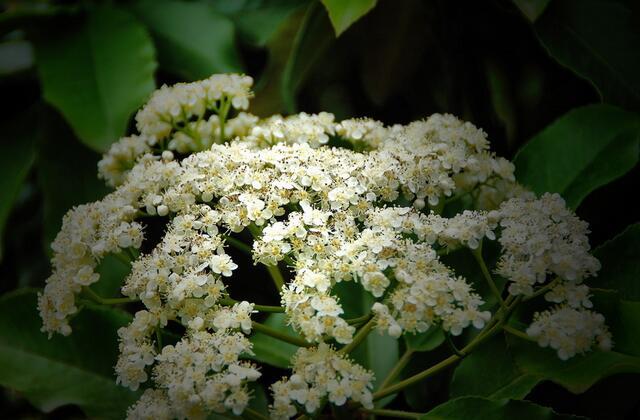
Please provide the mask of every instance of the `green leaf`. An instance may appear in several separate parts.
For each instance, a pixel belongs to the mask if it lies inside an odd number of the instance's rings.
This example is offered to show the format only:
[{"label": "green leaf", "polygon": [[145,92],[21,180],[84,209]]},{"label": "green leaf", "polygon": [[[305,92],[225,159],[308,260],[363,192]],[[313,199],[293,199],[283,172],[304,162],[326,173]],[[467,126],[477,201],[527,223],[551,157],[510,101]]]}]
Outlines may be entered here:
[{"label": "green leaf", "polygon": [[3,139],[2,144],[3,151],[0,155],[0,262],[2,259],[2,242],[5,224],[10,214],[13,204],[34,161],[37,135],[36,111],[32,110],[12,119],[2,122]]},{"label": "green leaf", "polygon": [[[282,341],[267,335],[259,332],[254,332],[249,340],[253,343],[253,352],[256,354],[250,358],[277,367],[285,369],[290,367],[290,359],[297,350],[297,346]],[[281,313],[275,313],[270,315],[263,323],[268,326],[282,332],[293,336],[298,335],[286,324],[286,315]]]},{"label": "green leaf", "polygon": [[73,206],[95,201],[102,198],[108,193],[108,189],[97,177],[97,163],[100,157],[97,153],[89,149],[75,139],[69,128],[59,116],[53,112],[47,112],[43,118],[43,138],[37,154],[37,168],[38,182],[43,192],[44,228],[44,242],[46,251],[60,229],[64,214]]},{"label": "green leaf", "polygon": [[592,105],[573,110],[561,117],[530,140],[519,152],[514,159],[517,180],[538,194],[546,192],[558,192],[565,198],[568,206],[575,209],[590,192],[622,176],[637,164],[640,144],[639,116],[608,105]]},{"label": "green leaf", "polygon": [[613,104],[640,110],[640,30],[628,6],[616,1],[582,0],[553,1],[535,26],[537,34],[550,55],[561,64],[592,83],[604,101]]},{"label": "green leaf", "polygon": [[22,289],[0,297],[0,384],[21,393],[34,405],[45,412],[49,412],[61,406],[69,404],[78,405],[90,418],[123,419],[126,409],[137,399],[137,394],[116,384],[113,369],[118,352],[117,329],[131,321],[128,314],[116,310],[86,307],[72,322],[74,331],[70,337],[55,336],[50,339],[40,331],[41,323],[36,304],[37,300],[36,291]]},{"label": "green leaf", "polygon": [[504,398],[523,399],[541,379],[537,376],[524,373],[518,368],[508,347],[504,337],[501,333],[484,343],[462,361],[456,368],[450,386],[450,397],[471,396],[480,396],[495,399]]},{"label": "green leaf", "polygon": [[321,0],[321,1],[327,10],[337,37],[338,36],[359,19],[362,17],[375,7],[377,0],[351,0],[347,1],[341,0]]},{"label": "green leaf", "polygon": [[153,45],[145,29],[132,16],[120,9],[107,7],[97,7],[90,10],[87,18],[76,27],[61,30],[54,35],[36,44],[36,58],[45,99],[61,112],[81,140],[96,151],[105,151],[110,144],[125,134],[132,113],[143,104],[155,87],[153,73],[156,67]]},{"label": "green leaf", "polygon": [[530,22],[535,22],[545,10],[551,0],[512,0],[518,8]]},{"label": "green leaf", "polygon": [[472,395],[494,398],[505,398],[522,399],[540,382],[550,380],[574,393],[584,392],[603,378],[619,373],[640,373],[640,344],[635,336],[640,326],[640,303],[620,300],[616,292],[602,291],[596,290],[592,299],[596,310],[604,315],[613,337],[615,345],[612,352],[593,351],[578,355],[566,361],[560,360],[554,350],[540,347],[535,343],[509,335],[499,335],[484,343],[462,361],[455,371],[450,389],[452,397]]},{"label": "green leaf", "polygon": [[215,9],[219,13],[231,19],[234,23],[241,38],[248,43],[257,46],[263,46],[269,41],[279,28],[296,10],[307,5],[310,0],[266,0],[246,2],[241,1],[237,2],[230,2],[226,0],[210,0],[209,2]]},{"label": "green leaf", "polygon": [[404,337],[406,348],[415,352],[421,352],[433,350],[443,343],[445,339],[444,333],[442,329],[434,326],[425,332],[414,334],[405,334]]},{"label": "green leaf", "polygon": [[234,27],[232,22],[226,17],[217,13],[212,6],[204,3],[166,0],[158,1],[145,1],[136,2],[132,8],[138,18],[148,26],[156,42],[161,67],[179,76],[192,80],[202,79],[216,73],[241,72],[242,68],[234,42]]},{"label": "green leaf", "polygon": [[312,3],[305,15],[296,34],[285,66],[282,73],[281,89],[285,110],[289,113],[296,112],[296,96],[297,92],[318,60],[335,39],[330,32],[329,22],[326,16],[315,3]]},{"label": "green leaf", "polygon": [[573,416],[559,415],[549,408],[545,407],[526,401],[519,401],[504,399],[494,400],[477,397],[462,397],[445,402],[435,408],[425,415],[419,418],[422,420],[463,420],[467,419],[482,420],[511,420],[516,418],[520,420],[537,420],[566,419],[577,418]]},{"label": "green leaf", "polygon": [[594,256],[601,262],[602,267],[595,278],[589,280],[589,285],[592,287],[619,291],[624,298],[631,301],[640,301],[640,266],[637,261],[640,261],[640,224],[636,223],[627,227],[624,231],[614,238],[600,246],[594,252]]},{"label": "green leaf", "polygon": [[[377,390],[399,359],[399,351],[398,340],[386,334],[381,334],[374,329],[368,335],[365,340],[361,343],[351,352],[350,357],[364,367],[373,371],[375,375],[373,390]],[[345,311],[344,317],[351,318],[369,313],[374,302],[373,296],[364,290],[360,284],[353,282],[342,282],[335,285],[333,289]],[[376,407],[383,407],[395,398],[395,394],[376,402]]]}]

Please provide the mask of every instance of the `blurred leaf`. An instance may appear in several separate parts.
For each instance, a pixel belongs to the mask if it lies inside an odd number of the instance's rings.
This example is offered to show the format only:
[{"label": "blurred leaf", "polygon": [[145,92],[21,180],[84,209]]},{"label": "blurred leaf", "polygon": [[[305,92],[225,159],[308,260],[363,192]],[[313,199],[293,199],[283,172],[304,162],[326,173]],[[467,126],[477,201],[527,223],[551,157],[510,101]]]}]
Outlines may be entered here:
[{"label": "blurred leaf", "polygon": [[0,297],[0,384],[19,392],[37,407],[45,412],[49,412],[61,406],[69,404],[78,405],[90,418],[118,419],[123,418],[127,407],[135,401],[137,394],[116,384],[113,369],[118,352],[117,329],[130,321],[128,314],[115,310],[100,308],[86,308],[72,321],[73,333],[68,337],[55,336],[50,339],[40,331],[41,322],[37,309],[37,296],[34,290],[22,289]]},{"label": "blurred leaf", "polygon": [[608,105],[592,105],[575,109],[564,115],[535,136],[519,151],[514,160],[517,180],[538,194],[546,192],[557,192],[563,196],[568,206],[575,209],[590,192],[620,177],[635,166],[638,160],[640,141],[639,116]]},{"label": "blurred leaf", "polygon": [[106,298],[121,296],[120,290],[124,282],[124,280],[131,270],[131,264],[125,262],[112,255],[107,255],[100,263],[96,270],[100,277],[99,281],[91,286],[92,291],[93,290],[99,295]]},{"label": "blurred leaf", "polygon": [[0,43],[0,76],[5,76],[22,71],[27,70],[33,66],[33,48],[29,42],[22,40],[14,40],[16,41],[11,41]]},{"label": "blurred leaf", "polygon": [[42,2],[16,2],[11,5],[2,5],[8,7],[0,15],[0,36],[2,36],[16,30],[22,30],[38,26],[39,24],[57,16],[76,13],[79,9],[77,5],[58,5]]},{"label": "blurred leaf", "polygon": [[12,208],[14,202],[33,163],[35,156],[35,149],[38,132],[37,115],[34,109],[2,123],[3,140],[2,145],[3,150],[0,154],[0,262],[2,258],[3,251],[2,247],[4,227]]},{"label": "blurred leaf", "polygon": [[347,1],[341,0],[321,0],[321,1],[327,10],[337,37],[355,22],[366,14],[375,7],[377,0],[351,0]]},{"label": "blurred leaf", "polygon": [[217,13],[212,6],[204,3],[167,0],[156,1],[144,0],[133,4],[132,9],[138,18],[148,26],[156,42],[160,64],[163,69],[190,80],[204,79],[215,73],[240,72],[242,68],[234,43],[234,27],[232,22],[224,16]]},{"label": "blurred leaf", "polygon": [[550,0],[512,0],[515,4],[530,22],[535,22],[540,16],[544,11],[549,4]]},{"label": "blurred leaf", "polygon": [[230,18],[235,24],[240,36],[247,42],[256,46],[264,46],[272,37],[283,23],[286,20],[298,9],[307,5],[310,0],[243,0],[231,2],[224,0],[209,0],[209,3],[214,7],[216,11]]},{"label": "blurred leaf", "polygon": [[[393,95],[398,95],[410,80],[423,72],[424,58],[427,53],[433,35],[428,24],[425,24],[425,11],[429,6],[421,2],[410,1],[406,2],[381,2],[357,31],[366,34],[367,42],[376,48],[358,47],[354,53],[362,56],[361,71],[362,84],[367,94],[376,105],[381,106]],[[389,27],[394,27],[390,32]]]},{"label": "blurred leaf", "polygon": [[87,20],[78,27],[59,32],[36,43],[36,57],[45,99],[59,109],[81,140],[96,151],[105,151],[110,144],[125,134],[131,114],[143,104],[154,88],[153,73],[156,67],[153,45],[143,26],[127,13],[117,8],[99,7],[90,9]]},{"label": "blurred leaf", "polygon": [[511,420],[517,418],[518,420],[569,419],[578,417],[557,414],[550,408],[537,405],[527,401],[518,401],[505,399],[493,400],[485,398],[475,397],[462,397],[445,402],[420,418],[422,420],[463,420],[467,419],[482,420]]},{"label": "blurred leaf", "polygon": [[463,396],[480,396],[495,399],[503,398],[522,399],[541,381],[540,377],[523,373],[514,362],[503,335],[499,334],[484,343],[462,361],[455,369],[450,388],[450,394],[452,398]]},{"label": "blurred leaf", "polygon": [[[386,334],[381,334],[374,329],[368,335],[366,339],[351,352],[350,357],[364,367],[373,371],[375,375],[373,389],[377,390],[399,359],[398,340]],[[364,290],[360,284],[353,282],[340,282],[333,287],[333,291],[337,296],[345,312],[344,317],[350,318],[369,313],[375,300],[372,295]],[[395,398],[395,393],[376,402],[376,407],[383,407]]]},{"label": "blurred leaf", "polygon": [[[290,367],[290,360],[294,353],[297,351],[298,347],[259,332],[255,332],[251,335],[250,340],[253,344],[253,352],[256,354],[250,358],[277,367],[285,369]],[[281,313],[273,313],[262,323],[281,332],[294,336],[298,335],[286,324],[286,315]]]},{"label": "blurred leaf", "polygon": [[405,334],[404,337],[407,349],[417,352],[429,351],[434,349],[444,342],[445,338],[443,330],[441,328],[433,326],[433,327],[426,331],[426,332],[414,334]]},{"label": "blurred leaf", "polygon": [[43,195],[44,219],[44,242],[45,248],[49,253],[49,246],[57,234],[62,224],[62,219],[65,213],[74,206],[98,200],[104,197],[109,191],[102,181],[97,178],[97,163],[100,156],[74,139],[74,135],[58,115],[53,112],[48,112],[45,116],[43,124],[43,141],[38,150],[37,163],[38,182],[42,190]]},{"label": "blurred leaf", "polygon": [[624,231],[614,238],[603,244],[594,251],[594,255],[601,263],[602,267],[595,278],[589,280],[589,286],[604,289],[618,290],[625,299],[633,301],[640,301],[640,266],[638,263],[640,260],[640,224],[636,223],[627,227]]},{"label": "blurred leaf", "polygon": [[592,83],[605,102],[640,110],[640,27],[625,4],[614,1],[584,0],[564,0],[552,2],[542,17],[535,25],[537,34],[550,55],[563,65]]},{"label": "blurred leaf", "polygon": [[487,83],[494,111],[497,117],[504,127],[507,143],[511,149],[516,139],[517,121],[517,114],[511,87],[509,83],[507,72],[502,64],[494,60],[485,59],[485,74],[487,79]]},{"label": "blurred leaf", "polygon": [[326,14],[323,10],[313,2],[308,9],[297,32],[282,74],[281,92],[285,109],[289,114],[297,111],[296,96],[297,92],[307,77],[310,70],[314,67],[316,62],[334,40]]}]

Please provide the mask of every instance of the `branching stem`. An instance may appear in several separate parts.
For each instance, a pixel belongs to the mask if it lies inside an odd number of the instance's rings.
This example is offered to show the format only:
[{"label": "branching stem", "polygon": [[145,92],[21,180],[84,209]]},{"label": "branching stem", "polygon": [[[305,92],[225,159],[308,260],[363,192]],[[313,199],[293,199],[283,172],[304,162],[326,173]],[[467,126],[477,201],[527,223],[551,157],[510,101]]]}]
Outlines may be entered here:
[{"label": "branching stem", "polygon": [[314,344],[309,343],[302,338],[283,333],[275,329],[260,323],[254,321],[252,324],[253,329],[258,332],[265,334],[282,341],[301,347],[310,347]]}]

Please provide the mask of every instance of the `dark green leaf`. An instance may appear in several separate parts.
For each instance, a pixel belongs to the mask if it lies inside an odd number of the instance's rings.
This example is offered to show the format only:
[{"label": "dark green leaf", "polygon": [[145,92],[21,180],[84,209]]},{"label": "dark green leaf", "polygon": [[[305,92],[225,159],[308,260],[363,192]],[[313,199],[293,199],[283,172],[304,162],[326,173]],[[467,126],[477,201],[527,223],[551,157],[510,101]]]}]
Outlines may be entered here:
[{"label": "dark green leaf", "polygon": [[285,110],[289,113],[296,112],[296,94],[310,71],[318,60],[330,45],[334,38],[330,30],[330,24],[325,13],[315,4],[311,4],[306,13],[295,36],[289,55],[282,73],[281,89]]},{"label": "dark green leaf", "polygon": [[[294,353],[297,351],[298,347],[259,332],[254,332],[249,340],[253,343],[253,352],[256,354],[250,358],[277,367],[286,369],[290,367],[290,360]],[[270,315],[263,323],[268,326],[291,336],[298,335],[286,324],[286,314],[275,313]]]},{"label": "dark green leaf", "polygon": [[60,110],[79,138],[94,150],[105,151],[110,144],[125,134],[131,114],[143,104],[154,88],[153,73],[156,67],[153,45],[143,26],[127,13],[117,8],[100,7],[91,10],[86,20],[77,27],[62,29],[54,35],[36,44],[36,58],[46,100]]},{"label": "dark green leaf", "polygon": [[638,160],[640,141],[639,119],[636,115],[608,105],[592,105],[572,110],[563,116],[534,137],[525,145],[515,157],[516,177],[523,184],[538,194],[546,192],[558,192],[564,197],[569,207],[576,208],[589,193],[621,176],[634,167]]},{"label": "dark green leaf", "polygon": [[0,155],[0,262],[2,258],[2,241],[5,224],[8,218],[13,204],[34,161],[37,135],[37,128],[36,112],[32,111],[2,123],[3,138],[2,145],[3,151]]},{"label": "dark green leaf", "polygon": [[524,373],[518,369],[507,346],[504,336],[500,334],[484,343],[458,365],[455,370],[450,387],[450,393],[452,397],[469,396],[467,395],[487,397],[494,399],[502,398],[523,399],[541,379],[536,376]]},{"label": "dark green leaf", "polygon": [[44,202],[44,241],[47,252],[51,243],[60,229],[64,214],[73,206],[98,200],[105,196],[109,189],[97,177],[97,163],[100,156],[74,139],[73,134],[61,118],[53,112],[45,114],[43,125],[43,140],[38,151],[37,162],[38,181],[42,189]]},{"label": "dark green leaf", "polygon": [[298,9],[307,5],[310,0],[263,0],[246,2],[242,1],[232,2],[225,0],[210,0],[209,3],[214,7],[216,11],[230,18],[236,26],[240,36],[245,41],[253,45],[259,46],[263,46],[269,41],[280,26]]},{"label": "dark green leaf", "polygon": [[338,36],[359,19],[375,7],[377,0],[351,0],[347,1],[341,0],[321,0],[327,10],[337,37]]},{"label": "dark green leaf", "polygon": [[99,308],[86,308],[72,321],[73,333],[68,337],[55,336],[50,339],[40,331],[41,321],[37,311],[35,291],[22,289],[0,297],[0,384],[19,392],[38,408],[46,412],[67,404],[78,405],[90,418],[123,418],[127,407],[135,401],[138,395],[116,384],[113,369],[118,352],[117,329],[130,321],[128,314],[114,310]]},{"label": "dark green leaf", "polygon": [[544,11],[549,4],[550,0],[512,0],[518,8],[525,16],[530,22],[535,22],[540,16]]},{"label": "dark green leaf", "polygon": [[640,260],[640,224],[633,224],[626,229],[616,237],[605,243],[594,251],[594,254],[603,265],[597,276],[589,281],[590,286],[604,289],[617,290],[623,298],[632,301],[640,301],[640,266],[638,263]]},{"label": "dark green leaf", "polygon": [[429,351],[434,349],[444,342],[445,337],[442,329],[434,326],[425,332],[416,334],[405,334],[404,337],[407,349],[417,352]]},{"label": "dark green leaf", "polygon": [[559,415],[547,407],[540,406],[530,402],[524,401],[518,401],[505,399],[495,400],[477,397],[461,397],[444,403],[432,410],[428,413],[420,418],[422,420],[464,420],[468,419],[481,420],[510,420],[514,419],[523,420],[533,420],[570,419],[576,417],[570,416]]},{"label": "dark green leaf", "polygon": [[215,73],[238,72],[242,70],[234,42],[234,27],[232,22],[226,17],[217,13],[212,6],[204,3],[167,0],[160,1],[143,1],[136,3],[133,7],[136,16],[148,26],[156,42],[160,64],[165,69],[177,75],[191,80],[202,79]]},{"label": "dark green leaf", "polygon": [[556,60],[593,84],[605,102],[640,110],[640,32],[639,27],[628,7],[624,4],[614,1],[586,0],[564,0],[552,2],[536,25],[536,32],[549,53]]}]

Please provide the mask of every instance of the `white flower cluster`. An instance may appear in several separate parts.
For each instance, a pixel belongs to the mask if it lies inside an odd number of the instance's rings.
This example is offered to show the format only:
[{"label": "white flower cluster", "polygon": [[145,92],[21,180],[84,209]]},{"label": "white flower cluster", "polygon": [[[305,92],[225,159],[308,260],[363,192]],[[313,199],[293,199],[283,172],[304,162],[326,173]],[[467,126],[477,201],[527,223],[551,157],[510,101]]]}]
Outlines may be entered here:
[{"label": "white flower cluster", "polygon": [[536,314],[533,322],[528,328],[526,333],[537,340],[538,344],[543,347],[550,347],[557,351],[558,357],[564,361],[579,353],[583,353],[590,350],[595,346],[601,350],[606,351],[612,349],[612,340],[611,335],[605,323],[604,316],[589,310],[573,308],[569,306],[562,306]]},{"label": "white flower cluster", "polygon": [[[200,82],[160,88],[136,117],[140,135],[125,138],[114,144],[99,165],[100,175],[117,190],[98,202],[74,208],[65,218],[62,230],[54,243],[54,271],[38,301],[45,331],[70,334],[69,317],[77,311],[75,299],[100,278],[95,270],[104,256],[137,248],[151,249],[132,262],[132,270],[121,289],[123,294],[144,304],[130,325],[120,330],[120,356],[116,368],[119,382],[135,390],[152,377],[154,384],[128,413],[132,418],[201,417],[208,411],[242,413],[249,400],[247,384],[260,376],[255,367],[238,359],[252,350],[244,334],[251,334],[253,303],[227,300],[225,283],[238,266],[225,251],[227,237],[248,228],[255,237],[251,252],[256,263],[289,268],[280,297],[291,326],[317,348],[300,350],[294,361],[294,376],[274,385],[274,416],[289,417],[298,403],[312,413],[327,394],[331,402],[340,406],[348,399],[369,405],[371,374],[339,355],[323,342],[351,343],[355,330],[342,316],[344,311],[332,288],[337,282],[356,281],[377,300],[371,307],[377,329],[398,338],[404,332],[423,332],[436,325],[456,336],[469,326],[482,328],[491,316],[480,308],[483,302],[468,283],[440,260],[438,253],[462,247],[477,249],[483,239],[499,239],[504,251],[497,272],[509,280],[511,294],[529,294],[551,274],[563,279],[546,297],[563,308],[537,316],[532,328],[542,342],[556,347],[557,339],[544,335],[553,328],[581,341],[580,329],[571,329],[565,312],[571,309],[593,324],[600,318],[582,308],[590,308],[589,294],[581,280],[599,269],[597,261],[588,254],[587,226],[568,211],[559,197],[548,194],[537,200],[514,181],[513,164],[488,152],[486,133],[450,115],[437,115],[403,126],[388,127],[367,118],[335,122],[332,114],[276,116],[261,121],[245,112],[228,119],[230,108],[247,109],[252,79],[236,75],[219,75]],[[468,210],[447,219],[432,211],[464,196],[473,207],[499,210]],[[170,323],[180,323],[186,331],[176,344],[162,347],[158,338]],[[159,239],[144,238],[145,226],[149,217],[160,217],[167,226]],[[591,347],[577,344],[573,352],[563,341],[566,355]],[[333,140],[348,147],[327,147]]]},{"label": "white flower cluster", "polygon": [[250,399],[250,393],[246,382],[255,382],[262,374],[250,363],[238,360],[241,354],[250,353],[251,343],[240,333],[229,333],[223,329],[214,333],[203,331],[195,331],[175,345],[165,346],[160,354],[156,356],[157,364],[152,371],[156,389],[147,389],[138,402],[129,409],[127,417],[132,419],[183,418],[206,418],[208,413],[213,412],[222,413],[230,411],[236,415],[242,414]]},{"label": "white flower cluster", "polygon": [[271,387],[274,398],[270,413],[272,419],[289,419],[297,413],[296,403],[308,413],[313,413],[319,408],[326,397],[330,403],[339,406],[344,405],[348,399],[359,403],[368,408],[373,408],[371,389],[373,385],[374,377],[373,373],[352,362],[343,355],[338,353],[327,344],[322,343],[317,347],[299,349],[293,358],[292,363],[293,374],[288,378],[274,383]]},{"label": "white flower cluster", "polygon": [[499,240],[503,249],[503,254],[498,264],[498,273],[511,281],[509,292],[514,295],[529,295],[533,293],[533,288],[536,284],[545,282],[549,274],[557,276],[569,282],[578,284],[585,278],[595,274],[601,268],[598,260],[589,253],[590,248],[587,236],[588,232],[588,224],[576,217],[565,205],[564,201],[559,195],[546,193],[539,199],[513,199],[503,203],[497,213],[502,231]]},{"label": "white flower cluster", "polygon": [[130,190],[123,189],[109,195],[99,202],[83,205],[73,209],[64,216],[62,229],[51,246],[54,253],[52,260],[53,273],[47,280],[43,293],[39,295],[38,306],[43,318],[43,330],[50,333],[57,332],[67,336],[72,332],[67,318],[78,311],[74,296],[81,293],[83,288],[97,282],[100,277],[96,270],[101,259],[108,254],[116,254],[127,248],[139,248],[143,240],[143,226],[134,220],[137,215],[137,210]]}]

